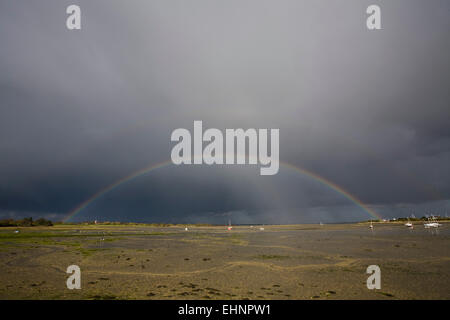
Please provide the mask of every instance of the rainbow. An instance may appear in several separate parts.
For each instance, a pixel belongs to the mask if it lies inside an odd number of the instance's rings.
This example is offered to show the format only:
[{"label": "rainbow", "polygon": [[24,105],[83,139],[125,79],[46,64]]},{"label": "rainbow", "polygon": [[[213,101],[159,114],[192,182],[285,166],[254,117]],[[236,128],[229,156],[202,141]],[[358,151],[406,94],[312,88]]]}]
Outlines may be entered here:
[{"label": "rainbow", "polygon": [[279,162],[282,166],[298,172],[311,178],[330,188],[343,196],[355,204],[369,214],[373,218],[376,220],[382,220],[383,218],[375,211],[368,206],[355,196],[351,194],[347,191],[341,187],[319,175],[315,173],[291,164],[284,162]]},{"label": "rainbow", "polygon": [[171,164],[171,160],[167,160],[156,164],[153,164],[149,166],[139,170],[135,172],[130,175],[126,176],[100,190],[84,201],[68,213],[68,214],[63,220],[63,222],[67,222],[92,203],[107,193],[117,188],[123,184],[138,177],[149,173],[154,170],[164,167]]},{"label": "rainbow", "polygon": [[[167,160],[165,161],[150,165],[131,174],[122,178],[100,190],[71,210],[63,220],[63,222],[67,222],[95,201],[120,186],[134,179],[147,174],[155,170],[168,166],[172,164],[172,160]],[[330,188],[343,196],[359,207],[371,216],[374,220],[382,220],[381,216],[355,196],[351,194],[341,187],[321,176],[315,173],[289,163],[280,161],[280,166],[284,167],[309,177]]]}]

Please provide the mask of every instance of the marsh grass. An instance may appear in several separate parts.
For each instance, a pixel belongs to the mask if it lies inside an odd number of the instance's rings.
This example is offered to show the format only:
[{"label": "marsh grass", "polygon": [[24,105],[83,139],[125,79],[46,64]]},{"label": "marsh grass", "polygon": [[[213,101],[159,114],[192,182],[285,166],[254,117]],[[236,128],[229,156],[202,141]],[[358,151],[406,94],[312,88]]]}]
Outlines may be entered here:
[{"label": "marsh grass", "polygon": [[82,257],[87,257],[91,256],[96,253],[99,252],[108,250],[109,249],[101,248],[86,248],[80,247],[75,250],[79,252],[84,256]]},{"label": "marsh grass", "polygon": [[[116,236],[122,236],[120,237],[129,236],[149,236],[168,235],[173,233],[165,232],[159,232],[137,233],[113,233],[115,234],[107,233],[109,234],[89,233],[91,234],[85,233],[81,234],[73,233],[67,234],[69,233],[53,232],[43,232],[32,231],[28,232],[22,232],[17,234],[13,233],[9,233],[3,232],[0,233],[0,241],[5,240],[14,240],[14,241],[26,239],[37,238],[81,238],[104,237],[106,242],[107,237]],[[108,241],[114,241],[113,239]]]}]

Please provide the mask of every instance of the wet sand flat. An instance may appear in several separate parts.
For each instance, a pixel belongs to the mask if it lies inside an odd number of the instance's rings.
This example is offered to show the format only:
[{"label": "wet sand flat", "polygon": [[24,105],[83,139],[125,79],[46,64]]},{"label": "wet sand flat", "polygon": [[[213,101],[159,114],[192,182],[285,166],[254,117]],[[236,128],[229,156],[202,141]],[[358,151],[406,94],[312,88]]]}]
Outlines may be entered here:
[{"label": "wet sand flat", "polygon": [[[376,224],[373,232],[364,224],[265,226],[263,231],[258,227],[238,226],[229,231],[224,227],[189,227],[188,232],[182,227],[116,226],[65,226],[20,228],[18,234],[11,228],[0,229],[0,299],[450,299],[450,224],[446,223],[437,230],[427,230],[418,222],[412,231],[401,224]],[[368,290],[366,284],[366,267],[375,264],[381,268],[381,290]],[[65,271],[69,265],[78,265],[81,270],[81,290],[70,290],[65,286],[68,275]]]}]

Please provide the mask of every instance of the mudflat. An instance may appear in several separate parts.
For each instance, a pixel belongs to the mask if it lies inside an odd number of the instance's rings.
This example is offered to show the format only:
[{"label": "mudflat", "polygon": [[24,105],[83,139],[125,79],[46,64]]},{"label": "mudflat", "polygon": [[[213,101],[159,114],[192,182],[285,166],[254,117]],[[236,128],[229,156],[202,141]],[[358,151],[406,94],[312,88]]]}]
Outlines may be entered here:
[{"label": "mudflat", "polygon": [[[224,226],[203,227],[189,226],[187,232],[183,226],[160,227],[133,225],[59,225],[51,227],[0,228],[0,299],[296,299],[450,299],[450,223],[445,223],[438,229],[425,229],[422,223],[415,223],[413,230],[399,223],[376,224],[371,231],[365,223],[354,224],[264,226],[264,231],[258,226],[236,226],[230,231]],[[69,265],[78,265],[81,270],[81,289],[69,290],[65,284],[69,275],[65,272]],[[378,265],[381,270],[381,289],[369,290],[365,284],[369,275],[365,272],[369,265]]]}]

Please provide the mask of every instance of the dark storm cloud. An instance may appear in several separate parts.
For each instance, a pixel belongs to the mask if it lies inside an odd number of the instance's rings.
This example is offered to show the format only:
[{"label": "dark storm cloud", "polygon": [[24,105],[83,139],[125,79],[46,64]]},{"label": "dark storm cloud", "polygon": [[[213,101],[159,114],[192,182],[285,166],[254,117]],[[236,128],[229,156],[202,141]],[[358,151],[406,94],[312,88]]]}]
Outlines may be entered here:
[{"label": "dark storm cloud", "polygon": [[[368,31],[365,27],[366,9],[370,1],[240,1],[47,1],[3,1],[0,5],[0,217],[28,215],[62,217],[101,189],[146,166],[170,159],[170,133],[180,126],[192,130],[193,120],[203,120],[205,127],[226,128],[280,128],[280,159],[325,177],[386,215],[405,213],[398,206],[421,208],[448,208],[450,195],[450,116],[449,1],[377,1],[382,9],[382,31]],[[369,217],[341,194],[309,177],[283,167],[277,176],[259,177],[257,168],[191,167],[174,168],[169,166],[122,185],[92,203],[78,215],[78,219],[99,218],[118,220],[191,221],[226,222],[229,217],[242,223],[309,222],[318,219],[336,221],[364,219]],[[82,8],[82,31],[68,31],[65,27],[65,8],[75,2]]]}]

